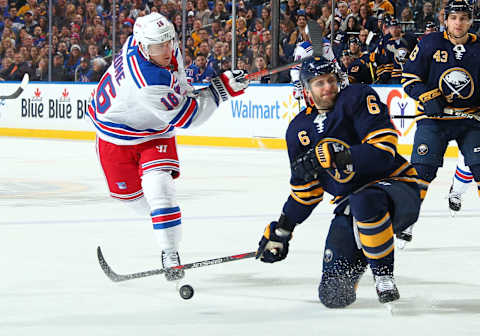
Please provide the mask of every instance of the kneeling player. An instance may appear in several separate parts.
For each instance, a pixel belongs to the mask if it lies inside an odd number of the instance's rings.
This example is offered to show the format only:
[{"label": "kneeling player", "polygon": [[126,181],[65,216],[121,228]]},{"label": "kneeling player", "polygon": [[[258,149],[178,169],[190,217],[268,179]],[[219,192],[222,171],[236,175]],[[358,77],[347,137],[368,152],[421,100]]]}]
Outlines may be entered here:
[{"label": "kneeling player", "polygon": [[399,232],[417,221],[420,205],[420,192],[415,169],[397,151],[397,134],[389,118],[387,108],[369,86],[362,84],[353,84],[339,91],[338,77],[332,63],[322,57],[303,62],[300,77],[306,92],[308,106],[291,123],[287,131],[286,138],[291,165],[291,193],[286,202],[279,220],[271,223],[267,226],[259,244],[257,256],[261,261],[271,263],[285,259],[294,228],[307,219],[315,207],[322,199],[325,191],[336,197],[333,203],[337,204],[325,246],[322,277],[319,287],[319,298],[324,305],[330,308],[346,307],[356,300],[356,285],[368,264],[374,275],[379,301],[383,303],[394,301],[400,296],[393,278],[394,258],[394,232]]}]

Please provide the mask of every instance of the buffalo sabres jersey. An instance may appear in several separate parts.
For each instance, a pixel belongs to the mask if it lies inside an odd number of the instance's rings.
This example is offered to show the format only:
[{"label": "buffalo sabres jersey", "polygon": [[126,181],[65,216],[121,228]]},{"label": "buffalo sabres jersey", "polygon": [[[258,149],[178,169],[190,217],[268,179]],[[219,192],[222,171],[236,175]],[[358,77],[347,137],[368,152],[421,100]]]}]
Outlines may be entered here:
[{"label": "buffalo sabres jersey", "polygon": [[131,35],[115,57],[111,65],[102,77],[92,94],[87,113],[96,129],[97,135],[104,140],[119,145],[132,145],[158,138],[167,138],[175,135],[174,131],[176,127],[184,128],[201,123],[207,119],[217,107],[218,103],[209,90],[203,90],[198,94],[194,95],[192,86],[188,84],[183,67],[183,61],[178,47],[178,43],[174,43],[174,53],[170,67],[160,67],[146,60],[140,53],[135,39]]},{"label": "buffalo sabres jersey", "polygon": [[363,84],[351,84],[339,92],[334,108],[329,112],[319,114],[314,106],[305,109],[294,118],[288,127],[286,137],[289,158],[291,162],[310,149],[320,143],[327,142],[333,142],[350,148],[354,169],[342,171],[335,169],[322,169],[317,180],[307,181],[292,176],[290,180],[291,188],[291,193],[283,208],[283,212],[291,223],[301,223],[307,218],[315,207],[323,198],[324,191],[334,196],[333,203],[339,203],[355,191],[371,183],[390,178],[417,184],[416,170],[397,151],[398,134],[390,119],[386,105],[381,102],[376,92],[367,85]]},{"label": "buffalo sabres jersey", "polygon": [[[409,59],[404,66],[404,71],[402,77],[402,82],[404,90],[409,96],[421,103],[443,95],[449,108],[467,113],[471,112],[480,106],[480,93],[479,89],[480,71],[480,44],[475,34],[469,34],[467,43],[463,45],[454,45],[448,39],[446,32],[434,32],[423,37],[410,55]],[[442,119],[451,119],[460,118],[449,116]],[[419,110],[423,111],[423,107],[420,103]]]}]

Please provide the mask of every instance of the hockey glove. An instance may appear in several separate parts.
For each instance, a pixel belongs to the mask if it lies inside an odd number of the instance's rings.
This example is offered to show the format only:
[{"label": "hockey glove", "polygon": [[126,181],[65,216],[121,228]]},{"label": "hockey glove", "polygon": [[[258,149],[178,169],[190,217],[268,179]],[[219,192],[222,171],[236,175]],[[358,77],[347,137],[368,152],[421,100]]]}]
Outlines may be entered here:
[{"label": "hockey glove", "polygon": [[302,99],[303,97],[303,87],[300,81],[295,81],[291,84],[293,84],[293,97],[298,100]]},{"label": "hockey glove", "polygon": [[325,169],[337,169],[343,171],[353,171],[353,164],[350,149],[337,142],[325,142],[317,145],[298,157],[292,164],[292,176],[305,181],[310,181],[317,178],[322,168]]},{"label": "hockey glove", "polygon": [[445,100],[440,96],[437,97],[429,100],[425,102],[423,102],[424,113],[428,116],[433,117],[437,117],[442,115],[445,104]]},{"label": "hockey glove", "polygon": [[321,166],[315,155],[315,148],[311,148],[306,152],[298,156],[291,164],[291,171],[294,178],[300,179],[304,181],[311,181],[316,179],[321,169]]},{"label": "hockey glove", "polygon": [[289,247],[289,242],[292,237],[292,233],[285,229],[281,228],[277,228],[278,222],[274,221],[269,224],[265,229],[264,233],[259,243],[259,247],[257,251],[256,258],[261,260],[263,262],[269,263],[273,263],[285,259],[288,253]]},{"label": "hockey glove", "polygon": [[232,70],[234,71],[227,70],[219,76],[212,79],[209,87],[214,95],[217,103],[228,100],[229,98],[238,96],[244,93],[244,89],[247,88],[249,83],[248,80],[242,80],[245,76],[245,71],[241,70]]},{"label": "hockey glove", "polygon": [[353,171],[353,166],[351,153],[349,148],[346,147],[340,143],[336,142],[326,142],[319,144],[315,147],[317,156],[321,166],[326,169],[335,168],[342,171]]}]

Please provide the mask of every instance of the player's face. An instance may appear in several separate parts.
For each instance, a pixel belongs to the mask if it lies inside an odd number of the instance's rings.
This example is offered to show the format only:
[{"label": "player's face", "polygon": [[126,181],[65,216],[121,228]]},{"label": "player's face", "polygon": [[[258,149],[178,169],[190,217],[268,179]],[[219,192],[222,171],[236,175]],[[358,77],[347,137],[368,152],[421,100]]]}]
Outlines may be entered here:
[{"label": "player's face", "polygon": [[170,65],[173,49],[173,41],[171,40],[158,44],[150,45],[149,48],[149,54],[151,59],[157,64],[161,66],[166,66]]},{"label": "player's face", "polygon": [[470,28],[472,22],[471,21],[467,13],[463,12],[459,12],[457,13],[450,13],[447,18],[446,24],[449,35],[455,38],[460,38],[465,36]]},{"label": "player's face", "polygon": [[313,78],[310,82],[310,90],[307,91],[307,95],[312,99],[318,109],[328,109],[332,108],[335,102],[338,92],[337,77],[333,74],[325,74]]}]

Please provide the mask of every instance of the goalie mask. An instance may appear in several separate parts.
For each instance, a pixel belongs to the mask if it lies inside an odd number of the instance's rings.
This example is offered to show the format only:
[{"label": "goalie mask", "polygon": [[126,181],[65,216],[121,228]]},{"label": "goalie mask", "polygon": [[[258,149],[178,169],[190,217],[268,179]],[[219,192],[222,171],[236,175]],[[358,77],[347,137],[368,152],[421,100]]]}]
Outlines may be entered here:
[{"label": "goalie mask", "polygon": [[134,37],[139,44],[139,49],[142,55],[149,61],[151,56],[159,55],[161,53],[161,49],[165,47],[164,42],[170,41],[172,49],[173,47],[173,41],[176,35],[173,24],[166,18],[162,15],[156,12],[142,17],[138,17],[135,23],[133,31]]}]

